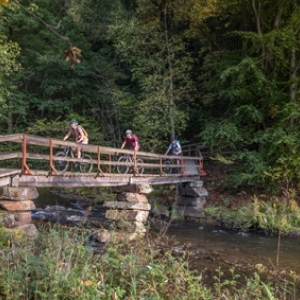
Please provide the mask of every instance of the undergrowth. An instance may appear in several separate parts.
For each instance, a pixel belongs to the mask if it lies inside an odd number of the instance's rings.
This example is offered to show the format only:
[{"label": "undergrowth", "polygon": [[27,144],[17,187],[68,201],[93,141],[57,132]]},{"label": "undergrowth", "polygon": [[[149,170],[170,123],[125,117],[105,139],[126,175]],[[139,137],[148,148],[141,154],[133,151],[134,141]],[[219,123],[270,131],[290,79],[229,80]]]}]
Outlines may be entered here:
[{"label": "undergrowth", "polygon": [[1,267],[0,272],[0,295],[2,299],[13,300],[64,299],[89,300],[93,299],[152,300],[194,300],[239,299],[296,299],[294,280],[280,282],[275,278],[270,278],[264,282],[258,273],[254,273],[252,277],[241,279],[240,275],[236,274],[234,269],[231,270],[232,278],[224,278],[221,268],[216,271],[213,285],[207,286],[203,280],[204,272],[191,270],[189,266],[189,257],[186,251],[179,257],[173,255],[172,250],[153,241],[149,238],[127,244],[112,241],[104,246],[101,253],[93,253],[88,246],[89,234],[84,232],[79,233],[74,230],[45,227],[39,229],[39,236],[35,239],[28,239],[22,247],[6,242],[7,236],[1,236],[0,249],[1,253],[0,258]]},{"label": "undergrowth", "polygon": [[277,233],[279,232],[283,235],[290,235],[288,234],[300,235],[300,208],[296,201],[292,199],[287,202],[281,202],[276,197],[268,201],[262,200],[255,196],[252,202],[234,207],[228,207],[221,202],[217,204],[205,208],[205,214],[215,218],[219,221],[224,223],[228,226],[237,229],[243,229],[247,230],[251,229],[258,230],[262,230],[267,233]]}]

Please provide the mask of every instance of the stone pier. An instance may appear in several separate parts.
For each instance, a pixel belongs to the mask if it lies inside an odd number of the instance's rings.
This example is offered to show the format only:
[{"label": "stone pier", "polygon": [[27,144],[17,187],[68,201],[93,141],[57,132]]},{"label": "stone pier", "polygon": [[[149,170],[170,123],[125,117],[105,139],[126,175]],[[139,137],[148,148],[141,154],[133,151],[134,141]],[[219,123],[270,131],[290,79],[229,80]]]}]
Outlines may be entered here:
[{"label": "stone pier", "polygon": [[35,225],[30,222],[32,222],[31,215],[31,211],[35,209],[35,205],[32,200],[38,198],[38,193],[36,188],[17,187],[0,187],[0,226],[3,226],[5,228],[5,232],[9,233],[13,235],[17,233],[24,232],[28,236],[35,236],[37,232]]},{"label": "stone pier", "polygon": [[204,205],[206,202],[206,198],[208,194],[207,190],[203,186],[203,181],[200,180],[178,186],[178,193],[172,208],[174,214],[181,218],[185,220],[198,220],[204,217]]},{"label": "stone pier", "polygon": [[123,241],[131,241],[144,236],[147,230],[145,226],[151,207],[145,194],[151,193],[152,189],[149,184],[127,184],[129,185],[110,188],[112,193],[116,194],[115,200],[105,202],[104,207],[108,208],[106,212],[106,218],[113,221],[113,231],[103,231],[100,237],[102,242],[106,242],[112,238]]}]

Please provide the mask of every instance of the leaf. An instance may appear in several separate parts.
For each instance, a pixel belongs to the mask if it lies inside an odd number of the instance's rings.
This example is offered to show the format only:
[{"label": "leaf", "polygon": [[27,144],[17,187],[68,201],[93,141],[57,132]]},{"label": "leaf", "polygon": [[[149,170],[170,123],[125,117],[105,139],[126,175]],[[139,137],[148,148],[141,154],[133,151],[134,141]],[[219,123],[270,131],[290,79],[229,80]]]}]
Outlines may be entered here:
[{"label": "leaf", "polygon": [[81,62],[82,53],[80,48],[75,47],[71,47],[69,48],[68,48],[64,51],[65,55],[65,61],[70,61],[71,65],[71,67],[72,67],[76,66],[74,65]]},{"label": "leaf", "polygon": [[9,5],[8,4],[8,0],[0,0],[0,3],[5,6]]}]

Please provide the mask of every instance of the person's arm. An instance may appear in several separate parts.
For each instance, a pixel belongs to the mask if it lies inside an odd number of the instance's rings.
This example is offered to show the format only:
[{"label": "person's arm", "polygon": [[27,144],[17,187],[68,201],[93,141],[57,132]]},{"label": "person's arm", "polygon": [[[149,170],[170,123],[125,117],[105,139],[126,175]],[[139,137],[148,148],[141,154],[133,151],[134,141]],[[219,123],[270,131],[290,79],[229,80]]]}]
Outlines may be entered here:
[{"label": "person's arm", "polygon": [[181,146],[177,141],[176,144],[177,146],[175,154],[178,155],[182,152]]},{"label": "person's arm", "polygon": [[124,141],[121,147],[122,150],[125,146],[126,144],[126,141]]},{"label": "person's arm", "polygon": [[138,140],[137,142],[136,140],[135,145],[134,151],[138,151]]},{"label": "person's arm", "polygon": [[78,129],[78,131],[80,138],[75,141],[78,143],[82,142],[84,137],[84,133],[81,127],[76,128]]},{"label": "person's arm", "polygon": [[170,146],[169,146],[165,154],[166,155],[167,155],[171,148]]},{"label": "person's arm", "polygon": [[71,134],[71,130],[69,130],[65,137],[63,139],[64,141],[69,138],[70,134]]},{"label": "person's arm", "polygon": [[134,140],[135,146],[134,147],[134,151],[138,151],[139,142],[137,136],[134,135]]}]

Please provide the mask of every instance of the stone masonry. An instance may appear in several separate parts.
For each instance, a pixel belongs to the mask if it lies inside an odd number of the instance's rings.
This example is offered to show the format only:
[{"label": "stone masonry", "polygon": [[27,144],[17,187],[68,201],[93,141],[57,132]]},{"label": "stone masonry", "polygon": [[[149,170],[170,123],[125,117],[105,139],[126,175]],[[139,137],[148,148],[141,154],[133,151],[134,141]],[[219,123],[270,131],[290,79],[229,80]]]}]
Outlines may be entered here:
[{"label": "stone masonry", "polygon": [[37,232],[35,225],[31,223],[31,210],[35,209],[35,205],[32,200],[38,197],[38,193],[36,188],[17,187],[10,187],[0,187],[0,225],[6,228],[6,232],[13,234],[21,231],[25,232],[29,236],[35,236]]},{"label": "stone masonry", "polygon": [[183,218],[185,220],[197,220],[204,217],[204,210],[203,208],[206,202],[206,198],[208,194],[207,190],[203,186],[203,181],[199,180],[187,184],[178,186],[178,194],[175,201],[173,205],[173,211],[179,218]]},{"label": "stone masonry", "polygon": [[105,242],[112,238],[115,238],[119,240],[128,241],[134,240],[145,235],[146,231],[145,223],[146,223],[151,207],[145,194],[150,194],[152,190],[149,184],[129,184],[125,186],[113,187],[111,191],[116,194],[116,199],[112,201],[106,201],[103,206],[109,209],[106,212],[106,218],[113,221],[115,230],[110,232],[106,231],[102,233],[100,238],[102,242]]}]

